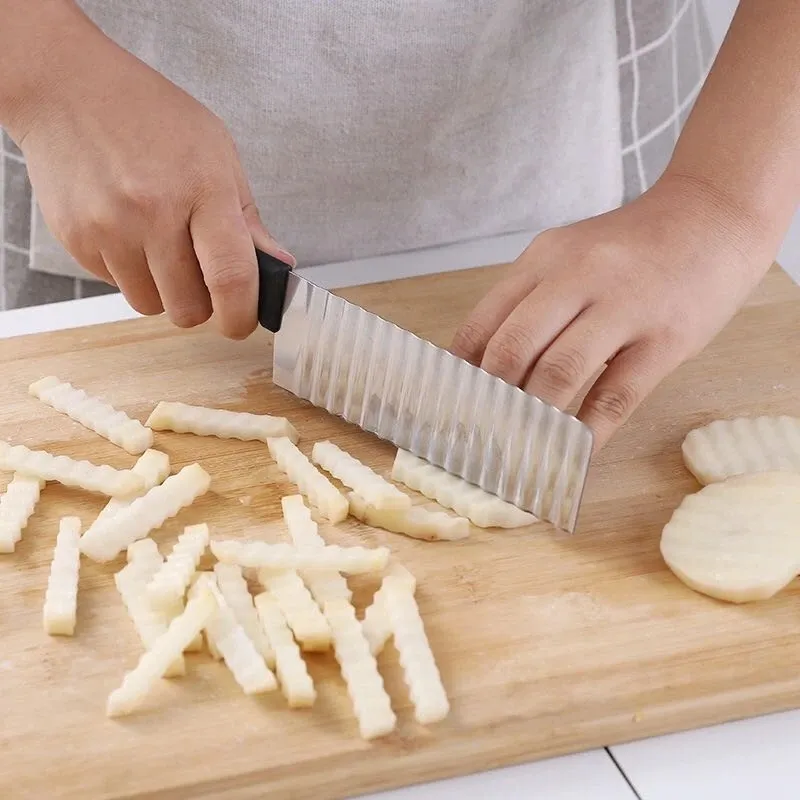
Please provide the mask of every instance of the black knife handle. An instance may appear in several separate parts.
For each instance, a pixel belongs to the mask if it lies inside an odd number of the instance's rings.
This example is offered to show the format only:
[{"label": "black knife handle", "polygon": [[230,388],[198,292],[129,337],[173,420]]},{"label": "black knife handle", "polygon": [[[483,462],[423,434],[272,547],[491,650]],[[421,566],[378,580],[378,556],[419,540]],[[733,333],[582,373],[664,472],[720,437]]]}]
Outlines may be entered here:
[{"label": "black knife handle", "polygon": [[290,266],[274,257],[261,251],[256,248],[257,264],[259,276],[258,295],[258,320],[260,325],[273,333],[277,333],[280,329],[286,296],[288,277],[291,270]]}]

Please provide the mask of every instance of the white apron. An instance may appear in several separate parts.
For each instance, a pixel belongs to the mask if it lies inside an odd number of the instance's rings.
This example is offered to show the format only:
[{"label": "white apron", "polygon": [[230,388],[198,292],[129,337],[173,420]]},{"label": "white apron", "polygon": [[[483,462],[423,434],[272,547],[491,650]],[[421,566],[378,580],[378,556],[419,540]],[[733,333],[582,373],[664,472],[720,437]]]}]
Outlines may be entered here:
[{"label": "white apron", "polygon": [[[264,221],[274,236],[306,266],[438,245],[522,230],[537,230],[599,213],[621,203],[622,188],[614,10],[611,2],[531,0],[382,0],[226,0],[81,0],[85,11],[114,39],[212,109],[227,123],[234,137]],[[35,226],[34,267],[59,273],[73,266],[40,225]]]},{"label": "white apron", "polygon": [[[235,138],[263,218],[273,234],[307,266],[406,251],[520,231],[533,232],[598,214],[636,196],[659,177],[714,55],[699,0],[354,0],[79,0],[88,14],[114,39],[188,91],[224,119]],[[0,309],[104,292],[104,285],[92,281],[49,234],[31,197],[22,156],[6,135],[0,136],[0,180],[4,201],[0,211]]]}]

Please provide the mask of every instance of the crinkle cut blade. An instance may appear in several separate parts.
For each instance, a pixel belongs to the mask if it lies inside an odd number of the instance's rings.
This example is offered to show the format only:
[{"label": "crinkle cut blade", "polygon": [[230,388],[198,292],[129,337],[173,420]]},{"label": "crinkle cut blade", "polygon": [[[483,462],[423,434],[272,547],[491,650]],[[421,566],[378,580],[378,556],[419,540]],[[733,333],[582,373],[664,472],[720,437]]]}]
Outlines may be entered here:
[{"label": "crinkle cut blade", "polygon": [[468,481],[569,532],[574,532],[593,447],[591,431],[581,421],[498,379],[409,332],[334,295],[293,273],[290,277],[281,329],[275,337],[273,379],[276,385]]}]

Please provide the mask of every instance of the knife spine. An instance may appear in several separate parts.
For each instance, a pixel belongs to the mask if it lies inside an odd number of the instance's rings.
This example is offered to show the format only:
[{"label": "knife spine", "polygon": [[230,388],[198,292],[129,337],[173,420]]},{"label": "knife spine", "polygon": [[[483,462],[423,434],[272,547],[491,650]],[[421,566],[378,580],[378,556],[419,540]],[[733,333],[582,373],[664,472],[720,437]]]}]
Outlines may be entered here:
[{"label": "knife spine", "polygon": [[386,320],[299,278],[295,293],[287,302],[283,326],[275,341],[274,381],[298,396],[502,498],[566,530],[574,530],[592,448],[591,432],[578,420]]}]

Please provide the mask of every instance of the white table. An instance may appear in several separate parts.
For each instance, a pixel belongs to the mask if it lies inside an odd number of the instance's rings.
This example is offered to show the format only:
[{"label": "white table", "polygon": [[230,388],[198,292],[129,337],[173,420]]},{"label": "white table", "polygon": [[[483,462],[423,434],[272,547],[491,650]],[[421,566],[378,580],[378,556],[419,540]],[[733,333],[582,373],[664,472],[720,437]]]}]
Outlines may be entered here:
[{"label": "white table", "polygon": [[[606,750],[602,749],[368,796],[361,800],[483,800],[491,797],[506,800],[677,800],[708,800],[719,797],[728,800],[794,800],[800,796],[800,759],[796,755],[800,738],[800,710],[646,740]],[[312,268],[302,272],[328,289],[513,260],[532,238],[528,233],[440,249]],[[18,335],[78,327],[131,318],[138,316],[119,295],[112,295],[0,313],[0,340]],[[781,254],[781,262],[800,283],[800,235],[790,236]]]}]

